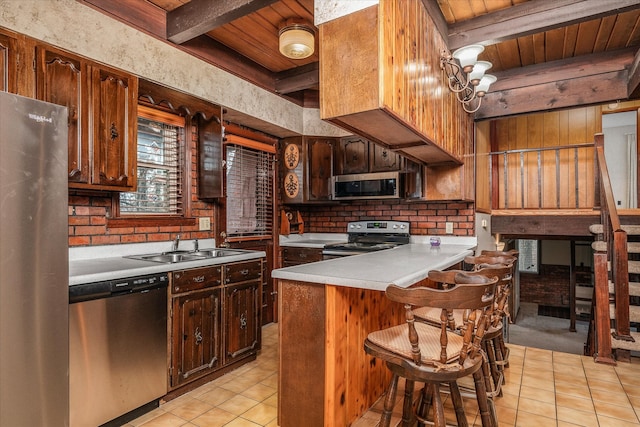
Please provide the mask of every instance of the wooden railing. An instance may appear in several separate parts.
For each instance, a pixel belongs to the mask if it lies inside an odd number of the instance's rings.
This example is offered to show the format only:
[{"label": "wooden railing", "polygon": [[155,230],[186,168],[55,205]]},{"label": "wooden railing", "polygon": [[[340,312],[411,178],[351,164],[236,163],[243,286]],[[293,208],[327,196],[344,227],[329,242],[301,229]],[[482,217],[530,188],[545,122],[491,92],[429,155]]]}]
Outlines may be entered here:
[{"label": "wooden railing", "polygon": [[596,185],[599,192],[599,197],[601,216],[601,222],[603,226],[603,237],[607,244],[607,252],[599,251],[594,254],[594,270],[595,276],[593,329],[588,340],[588,345],[595,351],[593,355],[596,361],[604,363],[616,363],[612,353],[609,289],[609,262],[611,266],[611,278],[614,288],[615,300],[615,324],[613,334],[616,338],[632,340],[630,335],[629,302],[627,234],[621,227],[621,223],[617,211],[604,153],[604,134],[596,134],[594,138],[597,164]]},{"label": "wooden railing", "polygon": [[595,172],[594,147],[593,143],[500,151],[487,153],[492,203],[492,210],[505,209],[588,209],[595,207],[596,199],[593,183]]}]

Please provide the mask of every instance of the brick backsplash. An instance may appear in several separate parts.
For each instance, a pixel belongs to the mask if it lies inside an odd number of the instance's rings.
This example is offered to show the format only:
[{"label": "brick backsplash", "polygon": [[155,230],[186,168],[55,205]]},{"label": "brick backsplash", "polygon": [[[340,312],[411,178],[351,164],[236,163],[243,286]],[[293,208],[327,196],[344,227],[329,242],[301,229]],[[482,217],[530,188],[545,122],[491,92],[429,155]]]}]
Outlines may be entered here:
[{"label": "brick backsplash", "polygon": [[454,235],[461,236],[474,236],[475,216],[472,202],[429,202],[381,201],[369,200],[371,201],[357,201],[335,205],[304,205],[296,206],[303,218],[306,232],[337,232],[342,233],[346,232],[347,223],[351,221],[368,220],[385,220],[406,221],[410,222],[411,235],[445,235],[445,222],[454,222]]}]

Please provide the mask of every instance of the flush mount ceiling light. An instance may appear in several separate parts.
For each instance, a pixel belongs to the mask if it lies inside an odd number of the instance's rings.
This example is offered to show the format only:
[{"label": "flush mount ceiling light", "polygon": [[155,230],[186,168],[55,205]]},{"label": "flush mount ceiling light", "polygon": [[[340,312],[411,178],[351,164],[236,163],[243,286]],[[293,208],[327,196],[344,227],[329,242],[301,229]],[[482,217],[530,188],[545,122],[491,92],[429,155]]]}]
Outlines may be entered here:
[{"label": "flush mount ceiling light", "polygon": [[311,26],[307,24],[295,21],[289,20],[281,28],[279,32],[279,50],[282,55],[292,59],[303,59],[311,56],[314,52],[315,39],[313,30]]},{"label": "flush mount ceiling light", "polygon": [[479,109],[483,98],[488,90],[490,85],[498,79],[495,76],[484,73],[493,66],[490,62],[477,60],[478,56],[485,48],[481,45],[469,45],[456,50],[451,54],[447,50],[443,50],[440,61],[441,67],[446,73],[450,90],[456,94],[458,101],[462,103],[464,110],[469,113],[473,113]]}]

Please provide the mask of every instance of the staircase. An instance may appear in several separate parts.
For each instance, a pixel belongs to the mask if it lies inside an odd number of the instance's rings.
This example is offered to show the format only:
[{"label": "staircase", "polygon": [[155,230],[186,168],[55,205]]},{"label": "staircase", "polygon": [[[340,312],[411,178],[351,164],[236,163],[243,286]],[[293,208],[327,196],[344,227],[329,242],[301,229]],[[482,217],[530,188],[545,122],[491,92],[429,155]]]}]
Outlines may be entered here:
[{"label": "staircase", "polygon": [[[619,277],[617,285],[612,266],[616,263],[608,256],[610,244],[605,238],[605,227],[601,224],[594,224],[589,229],[595,235],[597,240],[592,244],[596,258],[600,256],[606,257],[606,264],[600,267],[607,270],[600,273],[602,279],[598,281],[598,273],[596,272],[595,294],[600,290],[600,302],[597,295],[594,299],[596,305],[592,312],[606,314],[606,319],[600,319],[602,331],[610,330],[610,335],[593,337],[598,319],[594,319],[591,323],[587,348],[594,344],[588,353],[594,355],[597,361],[605,363],[614,363],[618,361],[630,361],[630,351],[640,351],[640,332],[634,331],[640,323],[640,258],[640,225],[627,225],[621,224],[619,232],[626,234],[626,249],[627,257],[617,262],[622,264],[626,261],[626,277]],[[618,268],[618,272],[624,274],[624,265]],[[597,343],[591,343],[594,338]]]},{"label": "staircase", "polygon": [[596,199],[600,202],[601,224],[591,225],[590,230],[598,239],[593,243],[594,255],[594,296],[592,300],[592,310],[587,342],[585,346],[585,354],[592,355],[597,363],[615,364],[619,361],[630,361],[631,351],[640,351],[640,333],[631,331],[632,326],[635,330],[640,323],[640,284],[638,280],[640,273],[640,224],[637,219],[625,222],[636,222],[636,224],[622,224],[616,206],[604,153],[604,136],[596,133],[594,140],[597,161],[596,186]]}]

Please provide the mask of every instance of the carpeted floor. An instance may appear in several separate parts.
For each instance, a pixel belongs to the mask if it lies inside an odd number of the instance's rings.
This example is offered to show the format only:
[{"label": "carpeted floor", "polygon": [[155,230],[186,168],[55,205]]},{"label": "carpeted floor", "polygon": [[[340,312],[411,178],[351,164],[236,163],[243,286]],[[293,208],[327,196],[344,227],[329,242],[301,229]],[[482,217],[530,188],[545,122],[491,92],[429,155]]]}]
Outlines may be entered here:
[{"label": "carpeted floor", "polygon": [[588,323],[583,321],[576,321],[576,332],[569,331],[570,322],[569,319],[538,315],[538,305],[533,303],[521,303],[519,312],[515,323],[510,324],[507,336],[507,341],[511,343],[524,346],[544,349],[574,354],[583,354],[584,344],[586,342],[588,329]]}]

